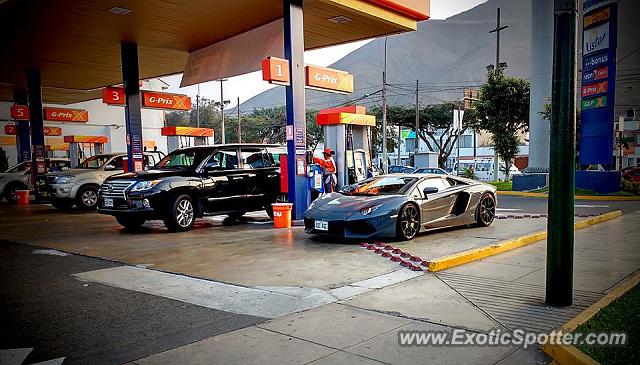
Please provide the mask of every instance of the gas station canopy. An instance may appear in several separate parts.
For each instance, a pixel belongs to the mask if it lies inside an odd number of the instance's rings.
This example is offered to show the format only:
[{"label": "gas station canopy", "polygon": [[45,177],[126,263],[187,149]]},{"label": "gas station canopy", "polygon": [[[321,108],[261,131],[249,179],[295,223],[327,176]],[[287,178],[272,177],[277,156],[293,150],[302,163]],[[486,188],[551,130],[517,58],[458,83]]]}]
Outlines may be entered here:
[{"label": "gas station canopy", "polygon": [[[0,4],[0,21],[3,27],[0,39],[3,56],[0,60],[0,101],[13,101],[13,90],[24,90],[26,86],[26,70],[31,69],[39,70],[42,76],[42,94],[45,103],[65,104],[100,98],[100,88],[122,83],[121,46],[123,42],[138,44],[140,77],[144,79],[174,74],[183,72],[190,53],[283,18],[283,0],[229,0],[225,1],[195,0],[183,1],[161,0],[103,0],[87,1],[67,0],[49,1],[25,0],[9,0]],[[304,0],[304,49],[314,49],[417,29],[415,22],[429,18],[429,0]]]}]

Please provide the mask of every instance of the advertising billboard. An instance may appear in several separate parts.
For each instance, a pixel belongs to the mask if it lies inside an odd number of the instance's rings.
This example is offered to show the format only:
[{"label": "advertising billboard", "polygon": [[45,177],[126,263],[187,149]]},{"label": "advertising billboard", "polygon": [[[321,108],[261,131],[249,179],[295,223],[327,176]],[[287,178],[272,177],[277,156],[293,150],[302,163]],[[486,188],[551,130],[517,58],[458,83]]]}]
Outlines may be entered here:
[{"label": "advertising billboard", "polygon": [[579,157],[581,165],[601,164],[607,167],[613,163],[615,87],[617,35],[617,3],[603,0],[582,0],[583,16],[583,46],[581,98],[581,115],[580,146]]}]

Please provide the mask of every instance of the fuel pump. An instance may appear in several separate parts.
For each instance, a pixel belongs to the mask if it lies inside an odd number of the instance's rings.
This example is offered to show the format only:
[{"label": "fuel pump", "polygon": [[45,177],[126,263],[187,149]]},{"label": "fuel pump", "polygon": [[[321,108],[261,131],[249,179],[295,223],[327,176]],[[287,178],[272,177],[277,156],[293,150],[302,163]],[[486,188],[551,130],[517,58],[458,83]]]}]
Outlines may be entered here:
[{"label": "fuel pump", "polygon": [[[64,136],[64,142],[69,144],[69,150],[70,167],[73,168],[77,167],[81,160],[91,156],[104,153],[104,145],[110,140],[105,136],[92,136],[70,135],[68,136]],[[89,150],[87,154],[86,148]]]},{"label": "fuel pump", "polygon": [[371,167],[370,144],[370,128],[375,126],[375,116],[366,114],[365,106],[349,106],[343,107],[326,109],[319,112],[316,118],[317,125],[324,126],[325,146],[335,152],[335,157],[337,181],[337,189],[367,179],[368,171]]}]

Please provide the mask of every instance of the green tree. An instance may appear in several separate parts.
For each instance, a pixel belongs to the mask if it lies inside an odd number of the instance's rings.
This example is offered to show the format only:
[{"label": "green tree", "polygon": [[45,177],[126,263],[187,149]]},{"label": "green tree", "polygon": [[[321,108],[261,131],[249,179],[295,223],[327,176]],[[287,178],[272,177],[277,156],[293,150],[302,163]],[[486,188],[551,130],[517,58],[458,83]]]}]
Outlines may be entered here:
[{"label": "green tree", "polygon": [[[429,105],[419,110],[419,127],[418,134],[419,138],[425,142],[430,150],[438,153],[438,161],[439,167],[444,168],[447,160],[451,154],[460,134],[461,135],[469,128],[477,129],[477,113],[473,109],[465,111],[462,122],[462,128],[459,133],[454,129],[453,118],[453,111],[457,104],[450,102],[434,105]],[[415,128],[415,106],[392,106],[387,108],[387,119],[390,126],[400,126],[404,128],[414,130]],[[378,126],[381,126],[380,122],[382,111],[380,107],[374,107],[371,112],[376,115],[378,119]],[[391,140],[394,146],[390,150],[391,152],[395,148],[397,136],[394,132],[396,128],[390,128],[393,132]]]},{"label": "green tree", "polygon": [[[576,166],[579,166],[579,145],[581,130],[581,109],[576,109],[576,142],[575,140],[576,146]],[[537,113],[546,121],[551,123],[552,107],[550,102],[544,104],[542,110]]]},{"label": "green tree", "polygon": [[480,100],[474,104],[478,115],[479,128],[492,133],[492,138],[495,150],[505,163],[507,181],[509,178],[509,170],[518,152],[519,136],[520,132],[527,132],[529,128],[529,109],[530,87],[528,80],[503,75],[502,72],[490,72],[486,81],[480,90]]}]

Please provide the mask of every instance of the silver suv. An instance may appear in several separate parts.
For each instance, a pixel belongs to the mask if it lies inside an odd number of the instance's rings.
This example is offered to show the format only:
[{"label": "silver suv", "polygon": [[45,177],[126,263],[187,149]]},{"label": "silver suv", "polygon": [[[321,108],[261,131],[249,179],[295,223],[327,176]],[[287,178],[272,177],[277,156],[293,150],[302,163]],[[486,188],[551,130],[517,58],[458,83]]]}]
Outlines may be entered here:
[{"label": "silver suv", "polygon": [[[126,158],[126,153],[113,153],[111,154],[101,154],[90,157],[84,161],[75,168],[60,172],[54,172],[46,174],[46,188],[40,193],[43,197],[48,198],[53,206],[59,209],[66,209],[71,208],[74,204],[80,209],[86,210],[95,209],[98,201],[98,190],[107,177],[124,172],[124,158]],[[153,166],[161,159],[162,155],[157,152],[152,153],[144,152],[145,166]]]},{"label": "silver suv", "polygon": [[[0,174],[0,199],[4,198],[11,204],[15,204],[17,200],[16,191],[19,190],[29,190],[32,184],[30,182],[32,161],[24,161],[26,162],[19,163],[11,167],[6,171]],[[65,158],[49,158],[45,160],[48,172],[63,171],[69,169],[69,160]]]}]

